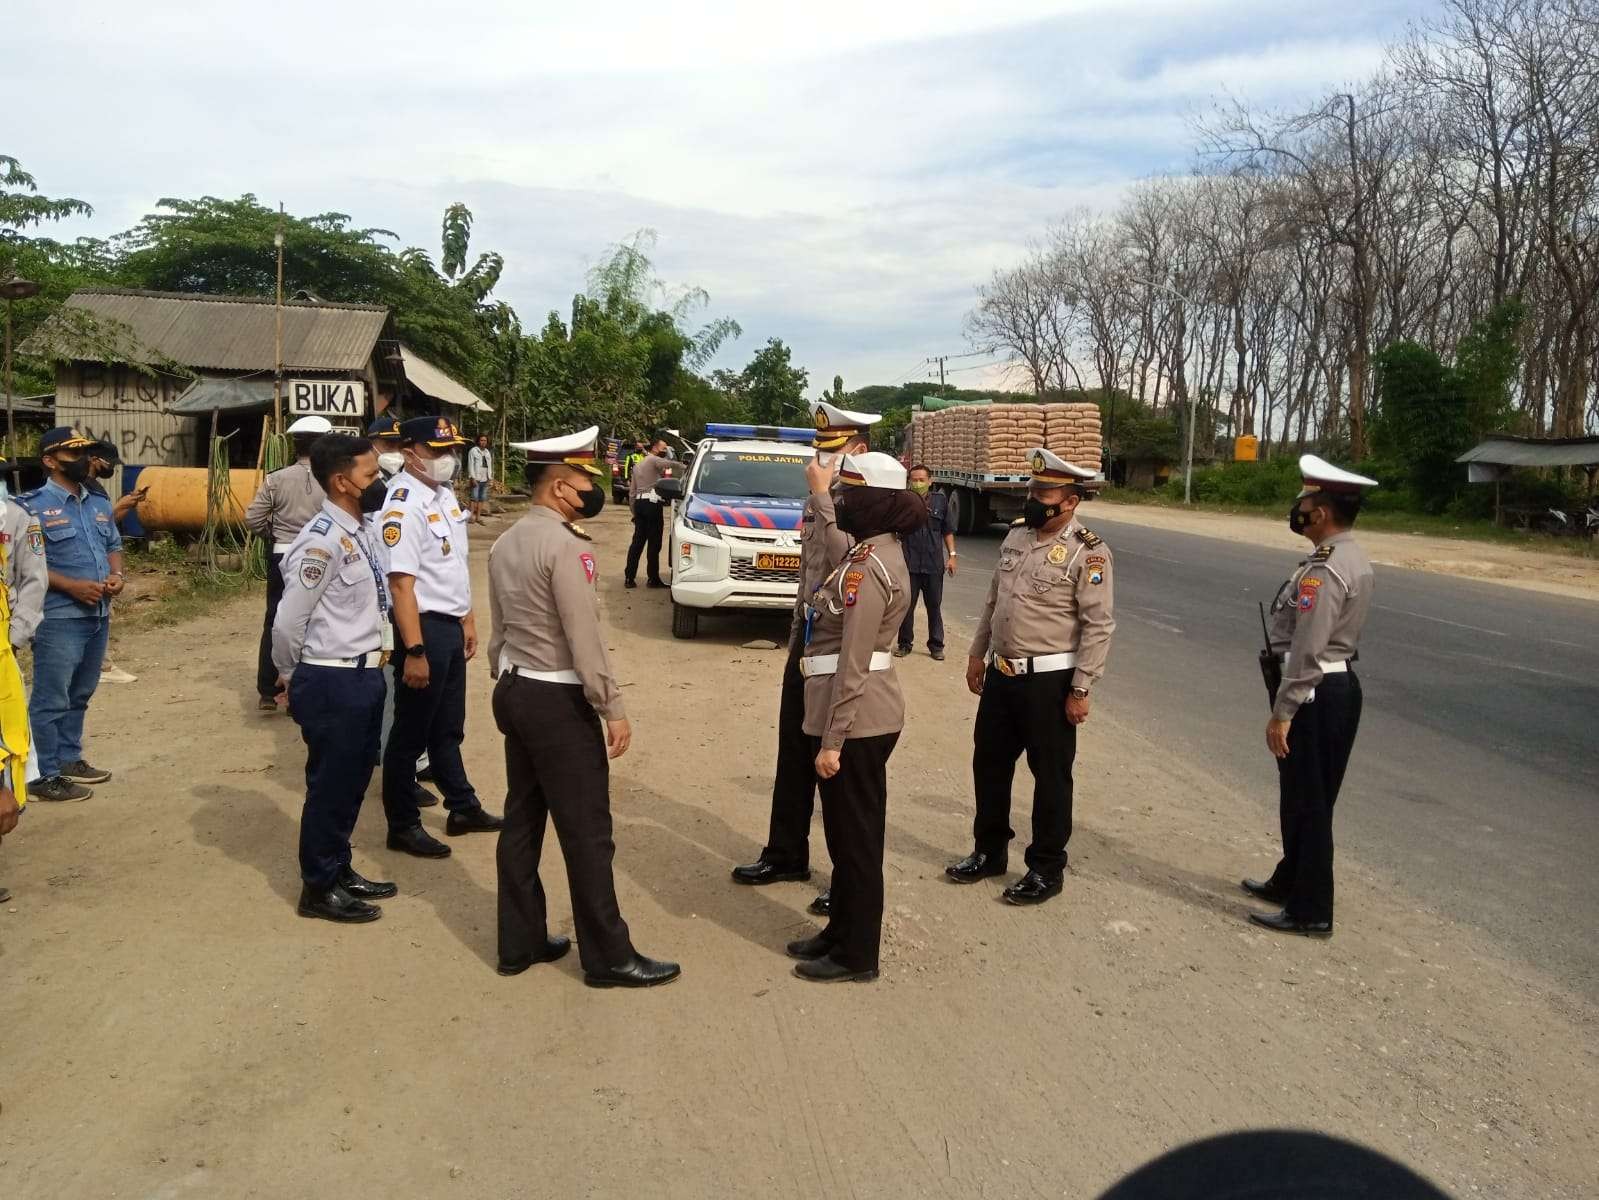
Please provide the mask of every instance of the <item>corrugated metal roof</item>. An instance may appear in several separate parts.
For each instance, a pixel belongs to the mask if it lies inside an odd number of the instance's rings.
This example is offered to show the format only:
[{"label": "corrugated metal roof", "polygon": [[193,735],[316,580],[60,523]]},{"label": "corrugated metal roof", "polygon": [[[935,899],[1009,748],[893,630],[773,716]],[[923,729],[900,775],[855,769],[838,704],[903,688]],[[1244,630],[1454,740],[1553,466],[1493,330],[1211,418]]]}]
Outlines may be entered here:
[{"label": "corrugated metal roof", "polygon": [[[76,290],[65,305],[126,327],[142,348],[188,367],[246,371],[270,370],[274,367],[275,307],[271,298],[208,295],[102,288]],[[285,369],[357,372],[366,368],[389,311],[378,305],[286,301],[283,307],[283,358]],[[63,322],[52,320],[29,337],[25,354],[61,359],[98,358]]]},{"label": "corrugated metal roof", "polygon": [[492,407],[467,388],[424,359],[414,351],[402,344],[400,348],[406,378],[414,388],[435,399],[454,406],[492,413]]},{"label": "corrugated metal roof", "polygon": [[1489,438],[1457,458],[1458,463],[1479,463],[1524,467],[1587,466],[1599,465],[1599,437],[1552,439],[1540,439],[1505,436]]}]

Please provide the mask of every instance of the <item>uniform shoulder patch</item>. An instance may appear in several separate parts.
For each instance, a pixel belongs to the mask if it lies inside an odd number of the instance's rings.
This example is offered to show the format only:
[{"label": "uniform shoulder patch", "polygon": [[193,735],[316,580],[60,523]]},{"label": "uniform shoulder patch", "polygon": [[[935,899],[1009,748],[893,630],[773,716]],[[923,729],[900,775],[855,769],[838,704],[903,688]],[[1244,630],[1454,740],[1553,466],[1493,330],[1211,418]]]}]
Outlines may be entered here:
[{"label": "uniform shoulder patch", "polygon": [[846,606],[852,606],[857,603],[859,590],[864,578],[864,572],[852,570],[845,573],[842,586],[843,596],[843,601]]},{"label": "uniform shoulder patch", "polygon": [[1079,539],[1086,546],[1091,547],[1096,547],[1102,544],[1102,539],[1090,531],[1084,528],[1079,528],[1076,532]]},{"label": "uniform shoulder patch", "polygon": [[408,497],[408,488],[404,487],[396,488],[391,494],[389,498],[390,502],[404,502]]},{"label": "uniform shoulder patch", "polygon": [[312,557],[321,559],[325,561],[330,561],[332,556],[330,552],[322,547],[314,546],[306,547],[305,554],[308,557]]},{"label": "uniform shoulder patch", "polygon": [[45,552],[42,531],[40,525],[35,521],[28,526],[27,533],[27,549],[36,556],[42,556]]},{"label": "uniform shoulder patch", "polygon": [[392,548],[400,542],[402,533],[402,525],[396,521],[389,521],[382,526],[382,539],[385,545]]},{"label": "uniform shoulder patch", "polygon": [[850,561],[860,563],[867,561],[872,555],[874,547],[872,543],[862,543],[855,547],[850,556]]},{"label": "uniform shoulder patch", "polygon": [[390,509],[383,513],[383,519],[399,519],[405,517],[405,510],[401,509]]},{"label": "uniform shoulder patch", "polygon": [[1334,544],[1326,543],[1317,547],[1307,561],[1314,563],[1325,562],[1329,560],[1336,548]]},{"label": "uniform shoulder patch", "polygon": [[314,519],[309,530],[314,534],[320,535],[328,533],[332,526],[331,518],[324,514]]},{"label": "uniform shoulder patch", "polygon": [[327,568],[325,561],[308,557],[301,563],[298,574],[300,581],[306,589],[313,590],[319,585]]},{"label": "uniform shoulder patch", "polygon": [[592,541],[592,537],[586,533],[586,531],[576,524],[571,522],[563,522],[564,527],[575,536],[586,541]]},{"label": "uniform shoulder patch", "polygon": [[593,584],[597,573],[596,560],[594,555],[588,552],[584,552],[578,555],[588,583]]}]

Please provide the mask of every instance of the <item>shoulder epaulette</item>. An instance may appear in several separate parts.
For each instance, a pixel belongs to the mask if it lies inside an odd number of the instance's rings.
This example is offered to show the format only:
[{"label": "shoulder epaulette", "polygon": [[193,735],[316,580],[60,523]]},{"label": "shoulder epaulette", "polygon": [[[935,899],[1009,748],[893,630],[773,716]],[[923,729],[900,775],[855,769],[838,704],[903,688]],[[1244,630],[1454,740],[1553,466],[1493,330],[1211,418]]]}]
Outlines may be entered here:
[{"label": "shoulder epaulette", "polygon": [[857,563],[865,562],[872,554],[874,547],[872,543],[861,543],[855,547],[850,556],[850,561]]},{"label": "shoulder epaulette", "polygon": [[1084,528],[1077,529],[1077,537],[1082,541],[1084,545],[1090,548],[1096,547],[1102,544],[1102,539],[1090,531]]},{"label": "shoulder epaulette", "polygon": [[563,522],[564,527],[575,536],[583,540],[592,541],[592,537],[585,532],[581,527],[574,523],[570,522]]},{"label": "shoulder epaulette", "polygon": [[1313,563],[1324,562],[1328,561],[1336,548],[1333,544],[1327,543],[1317,547],[1310,557],[1308,561]]},{"label": "shoulder epaulette", "polygon": [[314,534],[319,535],[327,533],[331,529],[332,523],[331,518],[324,513],[313,520],[309,530]]},{"label": "shoulder epaulette", "polygon": [[391,503],[402,502],[406,500],[408,496],[408,487],[401,487],[393,490],[387,499]]}]

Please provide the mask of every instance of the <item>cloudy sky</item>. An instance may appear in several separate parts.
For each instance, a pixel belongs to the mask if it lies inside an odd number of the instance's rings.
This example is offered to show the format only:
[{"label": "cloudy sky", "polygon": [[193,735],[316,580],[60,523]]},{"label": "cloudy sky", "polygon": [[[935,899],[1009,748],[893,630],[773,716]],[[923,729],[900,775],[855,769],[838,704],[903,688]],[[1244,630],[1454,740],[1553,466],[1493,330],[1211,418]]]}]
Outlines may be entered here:
[{"label": "cloudy sky", "polygon": [[[848,387],[926,377],[925,357],[964,352],[960,326],[976,285],[1068,209],[1110,206],[1130,180],[1192,164],[1189,118],[1223,94],[1283,103],[1365,75],[1408,22],[1434,7],[1419,0],[1286,4],[1278,0],[919,0],[813,0],[805,5],[477,0],[474,4],[283,0],[245,5],[234,0],[12,0],[7,21],[7,127],[0,150],[18,157],[49,195],[72,194],[94,203],[97,215],[60,232],[105,234],[128,227],[162,196],[255,194],[299,214],[336,210],[436,252],[441,209],[459,199],[475,212],[474,249],[498,249],[508,261],[500,292],[536,328],[549,308],[563,309],[606,247],[647,226],[659,232],[655,258],[666,282],[705,287],[713,314],[737,318],[745,336],[722,354],[722,365],[740,366],[767,337],[783,337],[817,389],[841,371]],[[987,384],[993,372],[979,367],[953,379]]]}]

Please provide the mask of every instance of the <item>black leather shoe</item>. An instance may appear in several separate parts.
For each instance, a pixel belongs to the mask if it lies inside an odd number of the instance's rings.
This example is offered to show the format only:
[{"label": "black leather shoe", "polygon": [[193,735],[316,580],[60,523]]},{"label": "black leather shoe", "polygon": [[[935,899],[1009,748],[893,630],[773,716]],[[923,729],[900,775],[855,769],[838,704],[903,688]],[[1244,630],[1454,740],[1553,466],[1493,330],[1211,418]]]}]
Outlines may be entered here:
[{"label": "black leather shoe", "polygon": [[415,776],[418,783],[434,782],[434,775],[431,766],[417,769]]},{"label": "black leather shoe", "polygon": [[945,870],[945,875],[957,883],[970,884],[985,878],[1001,875],[1006,872],[1006,859],[982,852],[974,852]]},{"label": "black leather shoe", "polygon": [[432,837],[419,824],[406,829],[389,831],[386,844],[389,849],[402,851],[417,857],[426,858],[442,858],[451,855],[450,847]]},{"label": "black leather shoe", "polygon": [[1241,881],[1241,886],[1244,892],[1253,897],[1264,902],[1282,905],[1286,903],[1287,895],[1271,885],[1270,881],[1262,882],[1246,878]]},{"label": "black leather shoe", "polygon": [[811,879],[811,871],[807,868],[797,870],[783,868],[763,860],[758,860],[753,863],[737,866],[731,872],[734,881],[745,885],[758,886],[775,883],[792,881],[803,882]]},{"label": "black leather shoe", "polygon": [[1316,922],[1301,921],[1291,916],[1285,910],[1277,913],[1266,914],[1251,912],[1247,915],[1252,923],[1275,932],[1318,938],[1331,938],[1333,930],[1332,921]]},{"label": "black leather shoe", "polygon": [[647,581],[647,587],[653,589],[662,589],[667,588],[671,585],[658,578],[656,579],[651,579]]},{"label": "black leather shoe", "polygon": [[787,943],[785,950],[789,957],[807,961],[825,957],[832,950],[832,944],[823,933]]},{"label": "black leather shoe", "polygon": [[570,939],[564,936],[556,935],[547,939],[544,952],[513,963],[508,963],[502,959],[497,965],[496,970],[501,976],[515,976],[540,963],[553,962],[565,956],[571,948]]},{"label": "black leather shoe", "polygon": [[823,916],[829,916],[831,912],[831,902],[830,889],[826,889],[817,895],[808,906],[808,911],[814,915]]},{"label": "black leather shoe", "polygon": [[638,586],[635,579],[624,579],[624,587],[628,589],[634,589]]},{"label": "black leather shoe", "polygon": [[935,661],[941,662],[946,660],[946,654],[942,649],[930,651],[930,657]]},{"label": "black leather shoe", "polygon": [[363,900],[387,899],[397,895],[397,886],[393,882],[367,880],[347,865],[341,872],[337,882],[349,894]]},{"label": "black leather shoe", "polygon": [[830,957],[822,957],[797,963],[794,969],[794,974],[803,980],[822,983],[847,982],[870,982],[878,979],[879,971],[875,968],[858,970],[842,965]]},{"label": "black leather shoe", "polygon": [[478,832],[493,832],[502,829],[504,824],[503,819],[490,814],[479,805],[470,809],[450,812],[447,819],[445,832],[447,837],[455,837]]},{"label": "black leather shoe", "polygon": [[424,788],[418,786],[415,790],[414,802],[418,808],[424,808],[433,807],[439,805],[439,799],[435,794]]},{"label": "black leather shoe", "polygon": [[657,986],[671,982],[681,975],[681,967],[677,963],[653,960],[636,952],[630,962],[595,973],[585,972],[584,979],[585,984],[592,987],[615,987],[638,988]]},{"label": "black leather shoe", "polygon": [[352,895],[340,885],[336,884],[330,888],[323,890],[304,886],[296,910],[301,917],[318,918],[341,923],[364,923],[379,919],[382,915],[382,910]]},{"label": "black leather shoe", "polygon": [[1008,887],[1002,893],[1004,900],[1013,905],[1033,905],[1040,904],[1060,894],[1063,889],[1063,875],[1045,876],[1029,869],[1022,879]]},{"label": "black leather shoe", "polygon": [[912,648],[908,646],[896,646],[893,652],[893,657],[900,658],[908,656],[911,652]]}]

